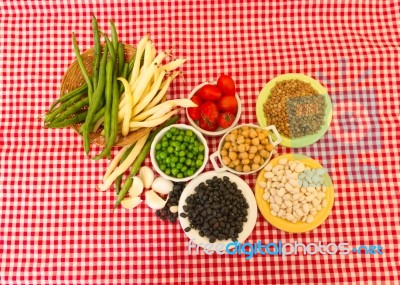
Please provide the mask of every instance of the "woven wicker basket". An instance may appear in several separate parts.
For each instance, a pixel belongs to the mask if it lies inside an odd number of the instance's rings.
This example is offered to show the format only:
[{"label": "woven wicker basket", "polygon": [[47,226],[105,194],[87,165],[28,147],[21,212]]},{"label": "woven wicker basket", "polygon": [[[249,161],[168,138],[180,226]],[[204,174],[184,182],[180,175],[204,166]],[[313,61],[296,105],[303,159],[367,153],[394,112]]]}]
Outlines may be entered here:
[{"label": "woven wicker basket", "polygon": [[[66,93],[77,88],[85,83],[85,81],[83,77],[77,61],[75,60],[69,67],[66,72],[61,82],[60,95],[61,96]],[[135,142],[150,132],[152,128],[141,128],[137,130],[132,132],[131,132],[125,137],[119,134],[116,139],[115,146],[123,146],[131,144]],[[94,48],[87,50],[81,55],[86,69],[90,77],[93,71]],[[105,146],[105,138],[101,135],[102,129],[100,129],[90,135],[90,139],[91,143],[96,145]],[[125,56],[125,61],[130,61],[134,57],[136,48],[130,45],[124,44]],[[81,126],[81,124],[77,124],[72,126],[74,130],[78,133]],[[166,96],[162,99],[165,100]]]}]

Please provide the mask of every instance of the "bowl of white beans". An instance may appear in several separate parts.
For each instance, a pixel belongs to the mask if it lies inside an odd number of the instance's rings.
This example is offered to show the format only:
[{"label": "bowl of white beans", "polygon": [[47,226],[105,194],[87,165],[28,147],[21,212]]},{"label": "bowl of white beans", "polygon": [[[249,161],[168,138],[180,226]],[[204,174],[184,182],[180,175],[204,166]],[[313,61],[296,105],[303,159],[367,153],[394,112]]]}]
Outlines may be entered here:
[{"label": "bowl of white beans", "polygon": [[275,147],[281,142],[281,138],[275,126],[268,126],[263,128],[259,126],[251,124],[243,124],[238,126],[237,126],[224,135],[221,140],[217,151],[210,155],[210,159],[214,168],[217,172],[228,171],[240,175],[253,173],[258,171],[268,163],[272,156]]},{"label": "bowl of white beans", "polygon": [[260,172],[256,181],[255,190],[256,200],[261,213],[268,222],[275,227],[284,231],[294,233],[299,233],[311,231],[324,223],[330,214],[334,203],[334,191],[332,182],[326,170],[316,161],[303,155],[297,154],[286,154],[272,159]]}]

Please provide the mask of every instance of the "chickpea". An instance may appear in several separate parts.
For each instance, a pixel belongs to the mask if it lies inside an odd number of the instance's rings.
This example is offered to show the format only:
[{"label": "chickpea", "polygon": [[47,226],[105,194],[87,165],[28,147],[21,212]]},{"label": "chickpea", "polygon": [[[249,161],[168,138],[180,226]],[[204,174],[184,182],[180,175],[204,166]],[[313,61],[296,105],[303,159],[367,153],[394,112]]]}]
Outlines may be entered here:
[{"label": "chickpea", "polygon": [[261,141],[266,138],[265,134],[262,132],[258,134],[258,137],[260,141]]},{"label": "chickpea", "polygon": [[249,134],[250,138],[254,138],[257,137],[257,132],[252,128],[251,130],[250,128]]},{"label": "chickpea", "polygon": [[265,139],[261,140],[261,144],[266,145],[270,144],[269,143],[268,139],[267,138],[263,138]]},{"label": "chickpea", "polygon": [[267,130],[263,130],[262,132],[266,138],[267,138],[269,134]]},{"label": "chickpea", "polygon": [[269,152],[266,150],[264,149],[260,151],[260,154],[262,158],[266,158],[269,157]]},{"label": "chickpea", "polygon": [[245,138],[245,144],[246,144],[250,145],[251,143],[251,139],[249,138]]},{"label": "chickpea", "polygon": [[243,152],[239,154],[238,157],[240,159],[246,159],[250,156],[249,155],[247,152]]},{"label": "chickpea", "polygon": [[238,146],[238,150],[241,154],[242,153],[246,151],[245,148],[246,150],[245,144],[241,144]]},{"label": "chickpea", "polygon": [[236,141],[237,144],[243,144],[245,142],[245,138],[241,135],[239,135]]},{"label": "chickpea", "polygon": [[250,147],[250,144],[245,144],[245,151],[249,151]]},{"label": "chickpea", "polygon": [[255,154],[257,151],[257,147],[255,146],[251,146],[249,150],[250,155],[251,154]]},{"label": "chickpea", "polygon": [[262,133],[263,129],[259,128],[256,128],[256,133],[257,131],[258,135],[261,133]]},{"label": "chickpea", "polygon": [[237,159],[233,161],[233,164],[236,166],[240,165],[240,160]]},{"label": "chickpea", "polygon": [[247,131],[251,128],[248,126],[243,126],[241,127],[242,131]]},{"label": "chickpea", "polygon": [[238,134],[238,129],[234,129],[236,130],[232,130],[231,133],[231,134],[236,135]]},{"label": "chickpea", "polygon": [[231,142],[227,141],[226,141],[223,146],[224,149],[229,149],[231,145]]},{"label": "chickpea", "polygon": [[243,165],[243,172],[250,172],[251,170],[250,166],[248,165]]},{"label": "chickpea", "polygon": [[241,165],[239,165],[235,167],[235,170],[239,172],[242,172],[243,170],[243,166]]},{"label": "chickpea", "polygon": [[234,169],[235,166],[233,162],[231,161],[228,165],[228,167]]},{"label": "chickpea", "polygon": [[256,154],[253,159],[253,163],[258,164],[260,164],[261,160],[261,156],[258,154]]},{"label": "chickpea", "polygon": [[257,146],[257,150],[260,151],[264,149],[264,146],[260,144]]},{"label": "chickpea", "polygon": [[248,159],[243,159],[242,162],[243,165],[246,165],[250,164],[250,160]]},{"label": "chickpea", "polygon": [[254,162],[251,166],[252,171],[259,170],[257,169],[261,166],[259,164],[255,163]]},{"label": "chickpea", "polygon": [[232,160],[236,160],[237,158],[237,153],[233,151],[231,152],[229,152],[229,158]]},{"label": "chickpea", "polygon": [[266,146],[266,148],[270,153],[273,149],[273,146],[269,144]]},{"label": "chickpea", "polygon": [[257,146],[261,143],[260,142],[258,138],[259,137],[256,137],[252,139],[252,145]]},{"label": "chickpea", "polygon": [[248,158],[251,160],[254,158],[255,154],[256,153],[250,153]]},{"label": "chickpea", "polygon": [[231,161],[229,157],[225,156],[223,157],[222,158],[222,163],[225,165],[229,165],[229,164]]},{"label": "chickpea", "polygon": [[232,148],[232,151],[237,152],[238,152],[238,145],[235,144]]},{"label": "chickpea", "polygon": [[248,130],[244,130],[242,133],[242,134],[245,138],[249,137],[249,131]]},{"label": "chickpea", "polygon": [[221,157],[227,157],[228,156],[228,152],[227,149],[222,149],[220,155],[221,153]]},{"label": "chickpea", "polygon": [[260,165],[263,165],[265,161],[265,159],[263,158],[261,158]]},{"label": "chickpea", "polygon": [[226,135],[225,140],[226,141],[231,141],[231,134],[230,133]]}]

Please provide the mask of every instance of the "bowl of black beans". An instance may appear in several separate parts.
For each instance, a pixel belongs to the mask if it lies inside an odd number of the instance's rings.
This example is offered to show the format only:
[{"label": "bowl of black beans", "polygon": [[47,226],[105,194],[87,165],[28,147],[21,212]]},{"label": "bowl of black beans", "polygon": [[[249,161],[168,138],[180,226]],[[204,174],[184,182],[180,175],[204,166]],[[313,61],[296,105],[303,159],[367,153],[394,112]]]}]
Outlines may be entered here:
[{"label": "bowl of black beans", "polygon": [[246,240],[253,230],[256,223],[257,215],[257,206],[254,194],[248,184],[237,175],[227,172],[222,172],[210,171],[200,175],[187,184],[181,195],[178,206],[179,221],[183,229],[192,242],[203,247],[207,244],[215,244],[215,246],[223,246],[236,241],[240,243]]}]

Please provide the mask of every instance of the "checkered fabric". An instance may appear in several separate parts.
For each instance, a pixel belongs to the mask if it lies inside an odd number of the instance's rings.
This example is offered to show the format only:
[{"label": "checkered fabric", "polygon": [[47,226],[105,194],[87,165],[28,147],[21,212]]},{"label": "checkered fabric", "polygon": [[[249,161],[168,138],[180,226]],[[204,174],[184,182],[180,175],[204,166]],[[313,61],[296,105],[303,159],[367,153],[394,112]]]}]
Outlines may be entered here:
[{"label": "checkered fabric", "polygon": [[[400,200],[399,125],[399,101],[400,7],[397,1],[128,1],[8,1],[0,0],[0,171],[0,284],[193,284],[311,284],[316,283],[399,284],[399,206]],[[221,73],[230,74],[236,82],[238,93],[242,100],[243,112],[239,123],[256,123],[255,103],[260,90],[271,78],[284,73],[302,73],[320,80],[328,90],[333,103],[333,120],[328,133],[312,146],[292,150],[282,147],[276,149],[279,154],[294,152],[308,155],[327,167],[335,188],[335,202],[331,215],[324,224],[311,232],[302,234],[289,234],[272,227],[260,214],[249,242],[321,242],[325,244],[347,242],[350,248],[362,245],[382,245],[383,254],[311,255],[272,256],[259,254],[247,261],[244,255],[208,255],[203,252],[188,254],[188,240],[179,225],[160,221],[144,203],[134,210],[112,209],[115,196],[114,191],[101,192],[95,191],[108,164],[108,160],[92,161],[84,156],[81,138],[70,129],[52,130],[43,128],[39,118],[58,96],[61,78],[74,57],[71,34],[74,30],[82,51],[92,46],[91,15],[96,14],[101,29],[108,30],[108,21],[113,18],[123,42],[134,44],[145,34],[149,32],[158,50],[173,48],[175,56],[189,59],[183,68],[183,76],[174,81],[169,93],[170,98],[186,97],[194,86],[208,80],[216,80]],[[220,139],[208,137],[210,152],[215,152]],[[253,188],[256,174],[241,177]],[[188,123],[182,110],[180,122]],[[205,170],[213,169],[210,163]]]}]

